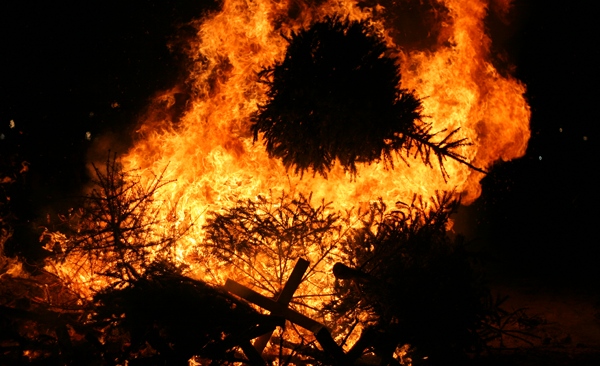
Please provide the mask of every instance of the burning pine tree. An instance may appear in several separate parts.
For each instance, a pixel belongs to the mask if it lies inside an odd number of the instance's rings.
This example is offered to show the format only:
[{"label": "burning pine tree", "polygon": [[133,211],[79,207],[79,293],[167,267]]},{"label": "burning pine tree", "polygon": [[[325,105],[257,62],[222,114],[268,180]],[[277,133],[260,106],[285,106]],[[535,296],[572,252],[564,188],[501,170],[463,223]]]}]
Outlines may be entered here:
[{"label": "burning pine tree", "polygon": [[267,152],[274,157],[280,158],[285,166],[302,173],[310,169],[324,176],[337,163],[356,176],[356,163],[369,163],[383,159],[386,164],[393,165],[393,153],[412,153],[421,157],[425,165],[430,165],[431,154],[436,157],[443,172],[443,159],[449,157],[468,164],[456,151],[458,147],[470,145],[465,138],[455,139],[458,129],[453,130],[439,142],[435,142],[431,126],[423,122],[421,101],[411,92],[398,88],[401,80],[398,61],[375,30],[366,22],[343,20],[337,17],[330,17],[292,35],[283,61],[259,73],[260,80],[269,86],[267,102],[259,107],[252,126],[255,140],[263,135]]}]

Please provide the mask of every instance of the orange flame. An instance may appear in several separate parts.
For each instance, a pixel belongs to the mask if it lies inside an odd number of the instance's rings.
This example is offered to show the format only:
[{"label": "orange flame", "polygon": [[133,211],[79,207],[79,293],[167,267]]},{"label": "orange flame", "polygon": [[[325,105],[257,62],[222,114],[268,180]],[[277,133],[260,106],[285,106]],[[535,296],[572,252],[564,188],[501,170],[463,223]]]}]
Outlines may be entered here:
[{"label": "orange flame", "polygon": [[[222,9],[196,22],[197,35],[189,44],[191,64],[186,86],[191,90],[186,109],[176,122],[169,117],[181,88],[176,87],[158,96],[139,130],[137,143],[122,159],[126,169],[165,173],[165,179],[176,180],[159,192],[161,202],[166,202],[164,216],[178,221],[195,220],[194,230],[177,248],[177,260],[190,265],[190,275],[222,285],[226,277],[237,277],[220,263],[208,260],[200,264],[191,258],[206,255],[198,248],[203,239],[202,229],[207,213],[231,207],[240,199],[277,196],[282,192],[312,194],[313,199],[331,202],[333,210],[346,210],[382,197],[383,202],[410,201],[414,194],[429,197],[441,190],[458,192],[465,204],[473,202],[481,193],[480,181],[483,175],[453,160],[444,162],[450,177],[446,181],[438,169],[425,166],[420,159],[408,158],[409,166],[398,160],[391,171],[378,163],[359,166],[355,180],[335,166],[326,179],[320,176],[297,176],[286,170],[280,161],[269,158],[262,144],[253,142],[249,127],[249,117],[265,99],[265,86],[257,82],[257,72],[283,58],[288,43],[283,37],[329,15],[341,15],[353,20],[369,20],[396,52],[401,62],[402,88],[412,90],[423,100],[424,112],[435,131],[460,129],[458,138],[468,138],[473,144],[458,151],[474,165],[487,170],[497,159],[505,161],[523,156],[528,142],[530,110],[524,98],[525,86],[514,78],[499,73],[491,62],[490,39],[485,33],[484,21],[489,5],[486,0],[443,0],[447,12],[438,43],[430,49],[405,50],[397,46],[383,6],[368,7],[351,0],[331,0],[320,3],[294,1],[244,0],[223,0]],[[311,286],[298,290],[305,293],[328,293],[333,280],[330,271],[333,259],[323,261]],[[511,5],[508,0],[498,5],[503,9]]]},{"label": "orange flame", "polygon": [[[189,78],[194,94],[186,112],[176,126],[169,120],[149,120],[139,129],[140,140],[124,159],[128,167],[160,171],[169,165],[169,177],[177,179],[176,188],[171,189],[171,200],[180,202],[180,210],[199,218],[206,210],[224,208],[239,198],[250,198],[272,190],[311,192],[317,197],[324,197],[341,208],[380,197],[389,202],[406,199],[416,193],[428,197],[436,190],[455,190],[463,195],[463,203],[468,204],[479,196],[482,175],[454,161],[445,162],[451,178],[446,183],[439,171],[424,166],[420,161],[412,160],[409,168],[399,161],[393,170],[386,170],[380,163],[360,167],[357,179],[353,181],[338,168],[326,179],[294,176],[285,171],[279,162],[268,158],[260,143],[253,144],[249,131],[249,116],[264,99],[264,87],[256,82],[256,74],[260,69],[283,57],[287,44],[281,35],[306,26],[325,15],[338,14],[348,15],[352,19],[370,19],[385,36],[389,33],[383,26],[382,18],[373,16],[373,9],[360,7],[352,1],[323,3],[319,7],[282,2],[226,0],[221,10],[199,22],[197,36],[191,43],[193,65]],[[524,155],[529,135],[529,108],[523,96],[525,87],[515,79],[500,75],[490,61],[490,39],[485,35],[483,21],[488,5],[483,1],[447,0],[446,4],[452,24],[446,24],[447,44],[438,46],[435,51],[421,50],[408,52],[396,47],[391,37],[387,37],[388,44],[397,49],[402,61],[403,88],[415,91],[423,100],[425,114],[429,116],[435,130],[461,128],[462,137],[466,137],[475,144],[462,150],[475,166],[490,167],[497,159],[508,160]],[[174,104],[175,89],[158,97],[161,107]],[[288,17],[291,8],[302,8],[295,18]]]}]

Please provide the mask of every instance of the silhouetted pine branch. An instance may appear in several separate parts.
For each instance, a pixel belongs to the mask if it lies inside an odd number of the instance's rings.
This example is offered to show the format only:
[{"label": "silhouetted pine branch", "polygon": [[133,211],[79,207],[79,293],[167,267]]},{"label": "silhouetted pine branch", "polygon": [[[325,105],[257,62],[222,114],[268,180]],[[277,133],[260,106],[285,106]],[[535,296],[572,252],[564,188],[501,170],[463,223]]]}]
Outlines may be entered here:
[{"label": "silhouetted pine branch", "polygon": [[472,164],[463,156],[455,151],[460,147],[473,145],[465,138],[453,139],[460,129],[460,128],[455,129],[450,132],[440,141],[433,140],[440,134],[447,131],[446,129],[433,133],[431,125],[426,124],[419,126],[415,125],[413,130],[405,133],[405,138],[398,141],[400,145],[396,150],[405,150],[407,154],[412,153],[416,157],[420,157],[425,164],[432,167],[431,160],[432,154],[436,157],[444,178],[448,178],[448,174],[444,167],[444,159],[449,158],[457,161],[479,172],[486,174],[486,171]]},{"label": "silhouetted pine branch", "polygon": [[189,229],[190,223],[178,226],[173,223],[165,224],[161,203],[156,201],[155,193],[171,182],[164,180],[164,171],[147,181],[143,181],[141,176],[133,171],[125,172],[114,156],[108,158],[104,169],[93,166],[96,176],[92,190],[84,199],[81,207],[61,217],[61,231],[64,235],[64,239],[47,244],[47,248],[53,251],[57,260],[69,261],[73,267],[80,266],[81,271],[88,276],[101,276],[114,279],[108,282],[132,281],[141,278],[144,272],[155,260],[168,260],[172,254],[173,246]]},{"label": "silhouetted pine branch", "polygon": [[452,131],[440,141],[434,141],[442,131],[432,133],[430,125],[423,122],[421,101],[411,92],[400,88],[400,74],[397,61],[382,39],[366,21],[361,22],[345,20],[335,17],[329,17],[287,38],[289,44],[284,60],[259,72],[259,81],[268,85],[267,100],[253,117],[252,131],[256,140],[262,138],[270,156],[280,158],[285,166],[300,174],[310,170],[325,176],[337,161],[346,170],[356,174],[356,164],[382,160],[392,167],[393,153],[406,152],[420,156],[428,166],[433,155],[437,158],[444,175],[443,162],[445,157],[457,160],[479,171],[457,152],[457,148],[470,144],[464,139],[455,139],[458,129]]},{"label": "silhouetted pine branch", "polygon": [[354,230],[343,247],[346,251],[347,263],[337,263],[333,270],[337,278],[337,297],[325,308],[340,324],[349,323],[358,318],[366,325],[358,342],[349,353],[349,357],[359,358],[364,352],[373,351],[384,360],[391,362],[393,354],[400,346],[411,345],[414,359],[419,355],[428,357],[428,364],[450,364],[476,348],[483,346],[484,341],[478,333],[492,310],[485,305],[489,292],[478,279],[473,270],[461,242],[449,238],[446,227],[449,216],[458,204],[449,193],[436,196],[433,204],[427,205],[417,197],[408,205],[399,203],[395,209],[389,209],[381,202],[372,206],[370,212],[364,216],[362,226]]},{"label": "silhouetted pine branch", "polygon": [[[206,236],[203,246],[215,257],[226,262],[231,272],[229,278],[240,281],[264,294],[270,294],[274,299],[281,293],[299,257],[308,260],[310,264],[302,279],[300,286],[291,300],[290,307],[310,317],[319,315],[320,309],[315,309],[314,298],[329,298],[328,290],[323,293],[321,281],[330,275],[331,257],[348,229],[339,214],[331,212],[330,206],[323,201],[312,205],[310,196],[297,195],[293,197],[283,193],[270,199],[261,196],[254,200],[241,200],[235,206],[221,212],[212,214],[207,221]],[[307,331],[291,324],[285,331],[302,344],[302,358],[313,357],[309,349],[318,353],[314,336]],[[298,351],[294,348],[287,348],[279,362]]]},{"label": "silhouetted pine branch", "polygon": [[212,254],[229,263],[236,269],[236,273],[241,274],[248,283],[274,295],[279,293],[298,258],[320,258],[313,262],[304,277],[310,277],[322,264],[318,262],[325,258],[338,243],[343,233],[339,215],[329,212],[329,205],[322,202],[317,205],[310,204],[311,197],[299,196],[291,197],[284,193],[270,201],[261,195],[255,200],[241,200],[233,207],[221,213],[215,213],[207,220],[206,231],[206,239],[203,244]]}]

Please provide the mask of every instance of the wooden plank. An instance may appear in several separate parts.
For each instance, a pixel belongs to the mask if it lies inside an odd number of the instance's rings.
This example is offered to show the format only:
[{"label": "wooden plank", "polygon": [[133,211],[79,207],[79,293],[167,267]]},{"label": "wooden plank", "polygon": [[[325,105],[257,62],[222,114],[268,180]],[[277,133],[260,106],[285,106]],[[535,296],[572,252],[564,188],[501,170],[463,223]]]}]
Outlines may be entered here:
[{"label": "wooden plank", "polygon": [[240,346],[242,350],[246,356],[250,365],[255,366],[266,366],[266,363],[259,352],[255,349],[249,341],[245,341],[247,342],[242,342],[241,341]]},{"label": "wooden plank", "polygon": [[332,356],[334,360],[336,365],[342,366],[346,364],[346,356],[342,348],[335,341],[326,327],[322,328],[322,329],[315,333],[315,337],[326,353]]},{"label": "wooden plank", "polygon": [[293,297],[294,292],[295,292],[300,284],[305,273],[309,266],[309,261],[299,258],[291,274],[278,297],[277,302],[283,305],[287,306]]},{"label": "wooden plank", "polygon": [[[334,340],[328,330],[324,325],[309,318],[293,310],[288,308],[289,303],[293,297],[294,293],[300,284],[305,273],[309,266],[309,262],[303,259],[299,259],[277,299],[273,300],[247,287],[240,284],[233,280],[228,279],[224,287],[227,291],[271,312],[272,316],[282,316],[286,319],[312,332],[313,333],[325,352],[333,357],[335,365],[342,366],[346,364],[347,358],[342,348]],[[254,344],[255,353],[249,350],[246,352],[250,361],[256,360],[256,356],[261,354],[271,337],[274,327],[271,327],[269,331],[257,339]]]},{"label": "wooden plank", "polygon": [[[278,297],[277,296],[276,302],[287,308],[294,294],[301,282],[305,273],[309,266],[310,262],[301,258],[299,258],[296,263],[291,274]],[[259,353],[262,353],[269,341],[275,328],[272,329],[256,339],[254,346]],[[272,311],[271,315],[283,315],[276,311]]]},{"label": "wooden plank", "polygon": [[276,312],[288,320],[314,333],[318,332],[325,327],[324,325],[297,312],[271,299],[266,297],[251,289],[240,284],[235,281],[228,279],[224,287],[227,291],[261,307],[272,312]]}]

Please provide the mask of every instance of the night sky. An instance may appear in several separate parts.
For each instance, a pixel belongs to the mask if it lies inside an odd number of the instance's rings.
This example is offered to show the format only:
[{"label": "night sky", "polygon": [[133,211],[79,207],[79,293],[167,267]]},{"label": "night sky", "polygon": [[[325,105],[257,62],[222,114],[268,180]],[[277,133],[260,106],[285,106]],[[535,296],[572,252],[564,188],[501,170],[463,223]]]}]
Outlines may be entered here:
[{"label": "night sky", "polygon": [[[189,30],[184,24],[216,5],[207,1],[169,1],[85,1],[79,5],[50,3],[4,2],[0,6],[0,38],[2,65],[0,71],[0,153],[4,163],[27,161],[29,168],[26,181],[11,203],[19,218],[31,222],[68,208],[70,200],[87,180],[85,165],[93,140],[110,134],[117,150],[126,148],[137,118],[153,94],[172,85],[184,75],[185,57],[166,48],[168,42],[183,39]],[[472,206],[466,209],[473,223],[468,236],[515,272],[547,279],[590,282],[591,275],[600,275],[594,248],[598,245],[599,178],[593,175],[598,172],[598,86],[600,82],[600,48],[596,38],[598,19],[591,7],[553,4],[542,1],[516,0],[509,26],[491,17],[488,23],[494,40],[493,49],[504,56],[498,62],[499,68],[513,63],[516,76],[527,84],[527,97],[532,109],[532,136],[526,156],[516,161],[497,164],[483,182],[483,196]]]}]

